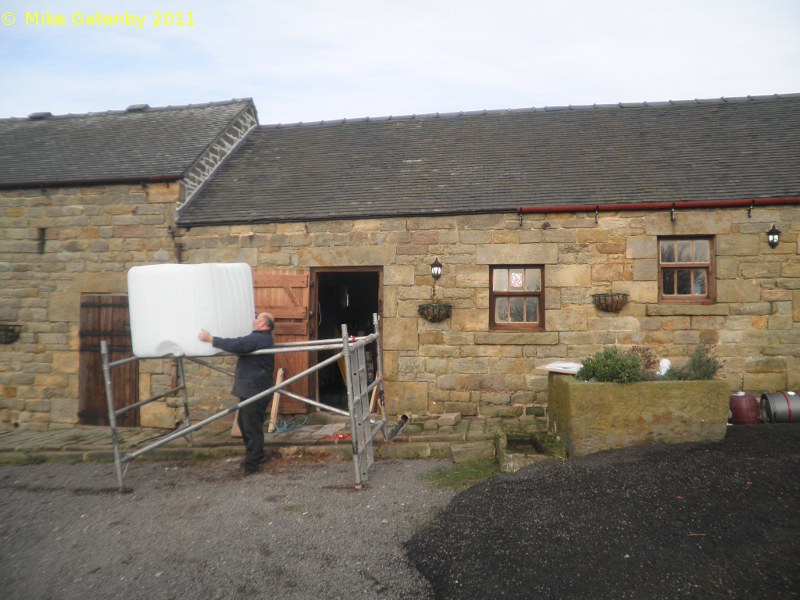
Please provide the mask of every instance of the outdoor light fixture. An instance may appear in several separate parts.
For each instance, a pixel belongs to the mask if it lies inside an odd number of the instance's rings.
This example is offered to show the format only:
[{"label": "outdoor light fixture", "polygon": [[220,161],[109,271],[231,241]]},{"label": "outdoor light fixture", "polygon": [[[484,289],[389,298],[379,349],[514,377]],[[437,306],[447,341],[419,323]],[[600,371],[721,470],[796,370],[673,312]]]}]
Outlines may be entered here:
[{"label": "outdoor light fixture", "polygon": [[778,246],[780,239],[780,230],[777,229],[773,223],[771,229],[767,233],[768,243],[771,248],[775,248]]},{"label": "outdoor light fixture", "polygon": [[441,276],[442,272],[442,265],[439,261],[438,256],[430,266],[431,268],[431,275],[436,282]]},{"label": "outdoor light fixture", "polygon": [[419,304],[418,310],[419,314],[428,321],[434,323],[442,321],[449,318],[452,313],[452,305],[441,302],[437,299],[436,292],[437,281],[442,276],[442,266],[437,257],[430,266],[431,274],[433,281],[430,303]]}]

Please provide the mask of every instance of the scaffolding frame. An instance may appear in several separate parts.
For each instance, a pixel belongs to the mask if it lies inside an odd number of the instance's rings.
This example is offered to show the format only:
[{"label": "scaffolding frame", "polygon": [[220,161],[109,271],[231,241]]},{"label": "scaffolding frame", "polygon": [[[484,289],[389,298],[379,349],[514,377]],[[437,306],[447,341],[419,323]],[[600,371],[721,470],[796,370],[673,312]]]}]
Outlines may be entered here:
[{"label": "scaffolding frame", "polygon": [[[374,463],[373,438],[381,432],[386,440],[386,415],[379,316],[373,313],[374,333],[360,337],[349,336],[346,324],[341,325],[342,338],[274,344],[274,349],[256,351],[252,354],[277,354],[295,352],[316,352],[322,350],[339,350],[335,354],[265,390],[196,423],[191,423],[184,365],[183,361],[187,360],[231,376],[231,372],[209,363],[208,358],[233,356],[227,352],[201,358],[194,356],[130,357],[111,362],[106,341],[101,339],[101,357],[118,488],[120,492],[125,491],[124,479],[131,461],[178,438],[186,438],[193,448],[193,432],[275,392],[323,410],[349,417],[351,434],[356,487],[368,480],[369,469]],[[122,455],[117,417],[155,401],[174,395],[182,391],[184,418],[176,429],[158,438],[140,449]],[[177,385],[164,392],[115,410],[112,380],[112,368],[147,359],[176,359]],[[345,364],[348,411],[342,410],[288,391],[285,387],[318,371],[343,358]],[[373,341],[376,345],[375,377],[372,382],[368,382],[365,347]],[[379,415],[375,419],[370,412],[370,396],[377,387]]]}]

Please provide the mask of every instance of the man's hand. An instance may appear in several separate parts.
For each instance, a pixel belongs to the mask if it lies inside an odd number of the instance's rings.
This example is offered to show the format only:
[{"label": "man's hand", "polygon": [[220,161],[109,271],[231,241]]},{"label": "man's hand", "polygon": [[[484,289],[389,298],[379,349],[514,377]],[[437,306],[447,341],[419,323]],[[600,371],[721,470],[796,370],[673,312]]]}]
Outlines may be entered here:
[{"label": "man's hand", "polygon": [[199,334],[198,333],[198,338],[199,340],[204,342],[213,343],[213,336],[207,331],[203,329],[202,328]]}]

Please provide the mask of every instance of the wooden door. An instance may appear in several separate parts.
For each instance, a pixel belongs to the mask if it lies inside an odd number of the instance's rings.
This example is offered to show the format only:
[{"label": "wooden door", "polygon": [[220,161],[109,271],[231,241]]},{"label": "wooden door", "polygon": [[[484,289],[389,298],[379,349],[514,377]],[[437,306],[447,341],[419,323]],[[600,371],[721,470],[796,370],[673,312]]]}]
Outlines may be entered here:
[{"label": "wooden door", "polygon": [[[101,340],[106,340],[111,362],[132,356],[128,299],[127,295],[103,295],[85,294],[81,296],[80,317],[80,351],[79,384],[80,390],[78,415],[80,424],[93,425],[109,425],[108,411],[100,345]],[[111,369],[112,387],[116,410],[138,402],[138,361]],[[117,426],[139,426],[138,410],[133,410],[117,418]]]},{"label": "wooden door", "polygon": [[[308,271],[296,269],[262,269],[253,270],[255,308],[257,312],[269,312],[275,320],[274,342],[279,343],[306,341],[310,339],[310,313],[309,309],[310,295],[310,276]],[[309,351],[276,354],[276,374],[279,368],[284,368],[284,380],[309,369],[311,359]],[[283,397],[281,399],[279,413],[284,414],[306,413],[310,411],[310,405]],[[298,395],[308,398],[311,387],[309,377],[305,377],[285,388]]]}]

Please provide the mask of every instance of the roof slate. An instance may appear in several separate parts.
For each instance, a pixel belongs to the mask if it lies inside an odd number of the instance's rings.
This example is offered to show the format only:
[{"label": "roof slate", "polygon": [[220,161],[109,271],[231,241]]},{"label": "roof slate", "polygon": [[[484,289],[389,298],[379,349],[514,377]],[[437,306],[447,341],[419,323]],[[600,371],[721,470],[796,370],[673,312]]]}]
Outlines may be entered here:
[{"label": "roof slate", "polygon": [[620,203],[800,197],[800,93],[762,97],[497,111],[352,120],[311,124],[261,126],[255,129],[179,214],[178,224],[186,226],[263,222],[507,212],[523,206],[572,206]]},{"label": "roof slate", "polygon": [[178,180],[198,157],[217,137],[236,116],[253,105],[251,99],[159,108],[150,108],[145,105],[131,106],[128,110],[76,115],[52,116],[48,113],[36,114],[28,118],[0,119],[0,188],[23,188],[58,185],[82,185],[131,181]]}]

